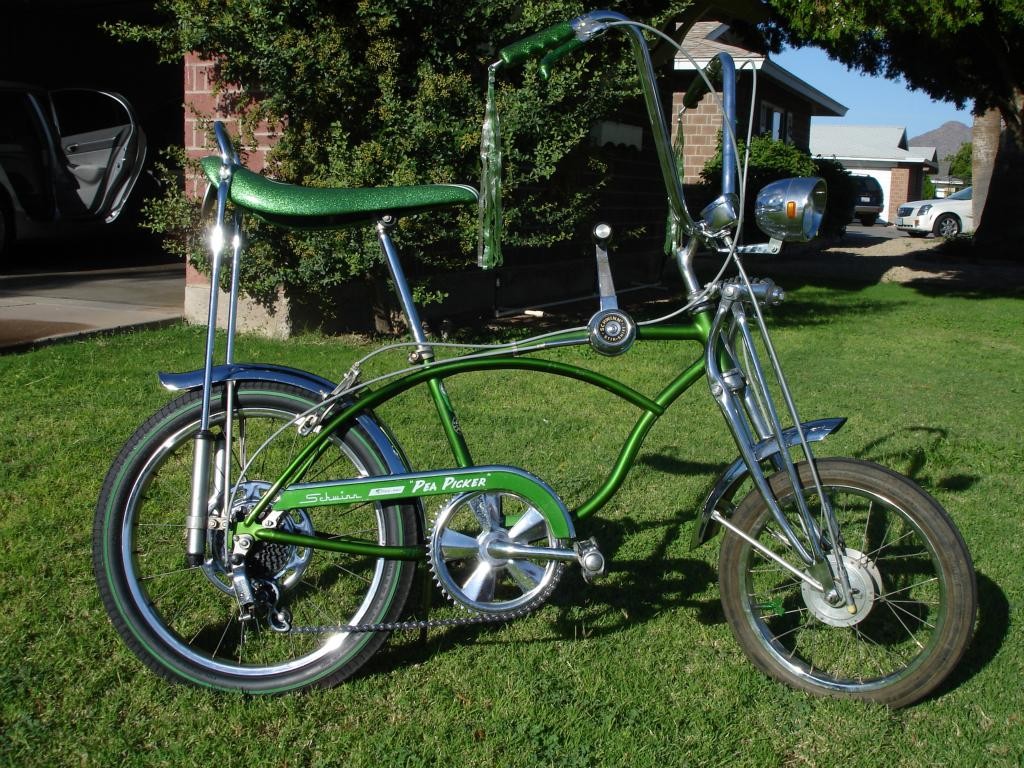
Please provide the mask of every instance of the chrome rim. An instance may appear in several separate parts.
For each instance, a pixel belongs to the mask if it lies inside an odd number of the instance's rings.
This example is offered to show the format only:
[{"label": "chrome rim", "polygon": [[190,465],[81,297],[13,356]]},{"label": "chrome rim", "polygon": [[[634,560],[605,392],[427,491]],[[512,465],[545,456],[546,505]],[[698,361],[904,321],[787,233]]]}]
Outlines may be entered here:
[{"label": "chrome rim", "polygon": [[[349,641],[351,655],[372,636],[345,633],[297,634],[274,632],[263,622],[240,622],[236,599],[210,576],[209,553],[207,566],[189,568],[184,564],[183,531],[191,474],[192,440],[196,427],[195,423],[176,432],[151,455],[137,477],[128,497],[121,533],[120,560],[134,607],[160,641],[189,662],[215,672],[245,677],[277,675],[335,656]],[[293,625],[340,626],[368,621],[373,598],[382,585],[385,561],[318,551],[314,556],[302,554],[300,576],[284,582],[282,605],[291,612]],[[244,408],[235,466],[243,465],[262,442],[295,414],[281,408]],[[332,509],[331,530],[336,535],[360,536],[384,543],[384,510],[377,505],[350,508],[341,515]],[[297,430],[287,430],[267,448],[248,476],[270,471],[275,458],[294,455]],[[331,461],[332,474],[343,470],[339,465],[346,462],[354,476],[368,474],[360,459],[343,443],[335,443],[340,455]],[[215,428],[223,424],[223,413],[213,414],[210,425]],[[289,577],[296,567],[286,570]]]},{"label": "chrome rim", "polygon": [[[855,590],[856,613],[843,618],[846,606],[838,607],[777,564],[748,546],[741,561],[747,597],[743,609],[763,648],[793,674],[833,689],[865,691],[888,685],[910,673],[933,651],[945,618],[946,586],[938,558],[931,543],[910,517],[892,501],[860,489],[829,485],[825,488],[840,523],[847,547],[844,559]],[[795,561],[770,515],[765,513],[762,528],[752,535],[789,562]],[[784,504],[793,503],[791,498],[779,500]]]},{"label": "chrome rim", "polygon": [[942,220],[939,225],[939,234],[944,237],[955,237],[959,232],[959,226],[955,219],[947,217]]}]

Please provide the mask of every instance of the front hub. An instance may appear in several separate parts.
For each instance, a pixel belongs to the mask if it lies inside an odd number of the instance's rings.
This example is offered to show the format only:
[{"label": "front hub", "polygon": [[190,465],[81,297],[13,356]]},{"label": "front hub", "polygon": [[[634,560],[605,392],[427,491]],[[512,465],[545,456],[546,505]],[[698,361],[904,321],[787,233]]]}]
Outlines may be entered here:
[{"label": "front hub", "polygon": [[870,612],[881,589],[881,576],[876,566],[863,553],[847,548],[843,557],[843,563],[848,575],[855,610],[851,612],[842,597],[833,591],[820,592],[806,582],[802,582],[802,594],[806,605],[815,617],[827,625],[839,627],[856,625],[863,621]]}]

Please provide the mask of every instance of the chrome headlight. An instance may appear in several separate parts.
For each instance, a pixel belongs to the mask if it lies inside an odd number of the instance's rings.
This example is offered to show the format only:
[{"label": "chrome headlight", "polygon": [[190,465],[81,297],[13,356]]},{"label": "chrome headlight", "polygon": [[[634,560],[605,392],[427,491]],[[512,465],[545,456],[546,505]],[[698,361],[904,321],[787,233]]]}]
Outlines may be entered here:
[{"label": "chrome headlight", "polygon": [[925,204],[918,210],[918,215],[924,215],[932,208],[932,204]]},{"label": "chrome headlight", "polygon": [[784,179],[767,185],[759,192],[755,206],[755,218],[760,229],[771,238],[791,242],[806,242],[817,235],[826,206],[827,186],[824,179],[813,177],[799,177]]},{"label": "chrome headlight", "polygon": [[709,233],[717,235],[727,232],[738,222],[739,197],[734,193],[727,193],[720,196],[701,211],[700,218]]}]

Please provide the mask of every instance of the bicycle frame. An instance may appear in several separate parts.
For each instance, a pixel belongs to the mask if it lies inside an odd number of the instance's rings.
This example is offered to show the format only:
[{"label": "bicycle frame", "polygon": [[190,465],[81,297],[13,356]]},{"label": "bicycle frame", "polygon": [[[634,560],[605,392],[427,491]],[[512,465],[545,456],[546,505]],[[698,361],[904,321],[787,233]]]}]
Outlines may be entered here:
[{"label": "bicycle frame", "polygon": [[[159,377],[166,389],[187,391],[149,417],[123,446],[103,481],[93,523],[93,570],[104,607],[120,637],[148,668],[168,680],[246,694],[273,694],[335,684],[355,675],[395,632],[502,624],[532,614],[553,597],[569,565],[589,584],[609,571],[599,543],[581,530],[622,488],[653,426],[703,378],[737,446],[738,456],[712,486],[692,526],[694,547],[722,531],[718,569],[722,614],[745,655],[764,672],[798,690],[901,707],[930,693],[946,678],[969,645],[978,601],[971,556],[948,513],[912,480],[870,461],[838,457],[815,461],[809,446],[843,426],[843,418],[801,423],[761,311],[782,301],[784,293],[770,281],[748,278],[740,254],[777,253],[783,241],[808,241],[821,225],[825,191],[822,179],[786,179],[760,191],[754,213],[769,243],[739,246],[743,206],[728,184],[744,175],[727,166],[722,195],[694,217],[686,211],[641,25],[601,10],[543,30],[502,49],[488,73],[488,100],[481,140],[482,190],[455,184],[420,184],[388,188],[313,188],[276,182],[242,167],[220,123],[215,125],[221,155],[199,161],[216,192],[209,322],[203,368]],[[641,74],[669,201],[668,242],[684,282],[679,305],[657,319],[635,320],[618,303],[609,258],[610,226],[594,226],[598,306],[586,324],[503,344],[466,345],[427,338],[391,235],[396,216],[481,203],[478,264],[492,267],[500,261],[500,141],[494,84],[497,69],[537,57],[540,76],[560,57],[607,30],[625,30]],[[234,362],[243,213],[306,229],[371,222],[412,338],[376,348],[351,365],[338,384],[298,368]],[[518,372],[551,376],[565,389],[583,387],[616,405],[614,419],[589,419],[609,461],[580,493],[573,483],[572,511],[544,479],[511,464],[476,464],[515,438],[485,413],[481,448],[473,439],[481,426],[463,428],[446,387],[462,374],[507,378]],[[435,415],[451,457],[415,468],[377,412],[415,389],[428,392],[434,413],[417,413],[417,431],[429,433]],[[560,352],[579,347],[610,357],[628,355],[636,343],[658,360],[659,383],[626,362],[622,376]],[[231,268],[226,357],[214,364],[218,293],[223,269]],[[723,258],[720,271],[707,284],[698,281],[693,262],[699,245]],[[410,352],[408,365],[384,366],[380,352]],[[735,67],[720,59],[727,103]],[[524,422],[541,420],[530,402],[518,408]],[[723,134],[732,142],[731,105],[726,104]],[[434,615],[433,586],[449,607]]]},{"label": "bicycle frame", "polygon": [[[423,560],[425,547],[391,547],[368,541],[276,531],[276,518],[287,510],[311,506],[419,499],[466,490],[516,492],[533,505],[561,541],[576,537],[571,520],[584,520],[602,508],[622,485],[650,429],[684,392],[705,375],[740,451],[740,458],[725,472],[706,501],[693,539],[696,545],[706,540],[711,521],[732,527],[719,509],[749,476],[810,572],[791,571],[818,590],[834,587],[852,605],[845,569],[837,559],[834,583],[821,542],[824,532],[832,542],[841,539],[824,495],[820,494],[828,531],[821,532],[799,493],[800,522],[811,549],[805,548],[778,507],[761,466],[766,460],[797,478],[790,448],[798,445],[811,460],[809,444],[839,429],[844,420],[837,419],[801,424],[783,380],[782,389],[793,425],[786,430],[772,399],[745,308],[752,307],[761,331],[765,332],[758,305],[782,300],[773,285],[745,281],[720,286],[717,311],[711,294],[703,290],[692,265],[698,242],[725,244],[730,254],[736,251],[726,231],[737,223],[735,194],[725,193],[696,220],[687,211],[647,48],[641,32],[616,13],[598,12],[585,16],[574,31],[581,42],[611,28],[626,29],[642,77],[643,93],[667,190],[671,214],[689,240],[675,254],[692,306],[689,322],[666,325],[640,325],[636,330],[636,341],[689,341],[700,345],[700,353],[652,398],[608,376],[575,365],[521,355],[550,348],[588,345],[592,341],[587,329],[563,332],[531,346],[468,355],[440,361],[424,332],[399,257],[389,234],[395,219],[382,215],[375,228],[415,349],[412,357],[419,366],[379,388],[352,393],[351,386],[340,385],[318,407],[321,413],[312,415],[316,433],[240,522],[231,520],[233,492],[220,493],[229,550],[244,538],[402,560]],[[535,371],[575,380],[605,391],[641,410],[606,478],[586,501],[570,512],[543,481],[513,466],[476,466],[443,381],[463,373],[501,370]],[[330,438],[373,409],[420,384],[427,386],[455,463],[451,469],[302,484],[303,473],[331,446]],[[202,376],[203,418],[196,441],[192,504],[187,523],[189,558],[202,557],[210,494],[210,466],[215,447],[209,428],[210,402],[215,385],[227,388],[226,444],[231,442],[232,382],[246,373],[219,380],[212,362],[217,292],[212,289],[206,360]],[[219,285],[227,201],[233,164],[238,162],[220,123],[215,126],[223,163],[217,194],[217,224],[214,233],[211,285]],[[227,366],[238,368],[233,361],[242,217],[234,217],[231,303],[229,308]],[[229,449],[215,467],[215,488],[232,489]],[[726,137],[732,134],[735,106],[725,110]],[[732,168],[723,168],[723,187],[732,190]],[[727,80],[736,76],[730,60],[723,68]],[[571,550],[557,550],[554,558],[570,559]],[[781,374],[769,343],[774,370]],[[734,83],[724,91],[735,94]]]}]

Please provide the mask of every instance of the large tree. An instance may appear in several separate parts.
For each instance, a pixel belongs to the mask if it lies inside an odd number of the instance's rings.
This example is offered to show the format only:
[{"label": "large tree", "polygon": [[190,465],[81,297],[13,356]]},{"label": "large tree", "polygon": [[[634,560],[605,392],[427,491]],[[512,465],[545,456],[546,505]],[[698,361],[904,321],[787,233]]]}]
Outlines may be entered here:
[{"label": "large tree", "polygon": [[[763,26],[773,44],[817,45],[842,62],[870,74],[904,78],[911,87],[925,92],[934,98],[972,107],[976,116],[988,116],[980,124],[991,127],[1000,117],[1017,148],[1024,148],[1024,2],[1017,0],[863,0],[856,3],[839,3],[820,0],[767,0],[774,18]],[[975,147],[975,191],[983,205],[986,189],[977,186],[988,175],[982,166],[991,155]],[[1002,194],[1002,187],[994,184],[991,199]],[[986,137],[991,144],[991,129]]]}]

